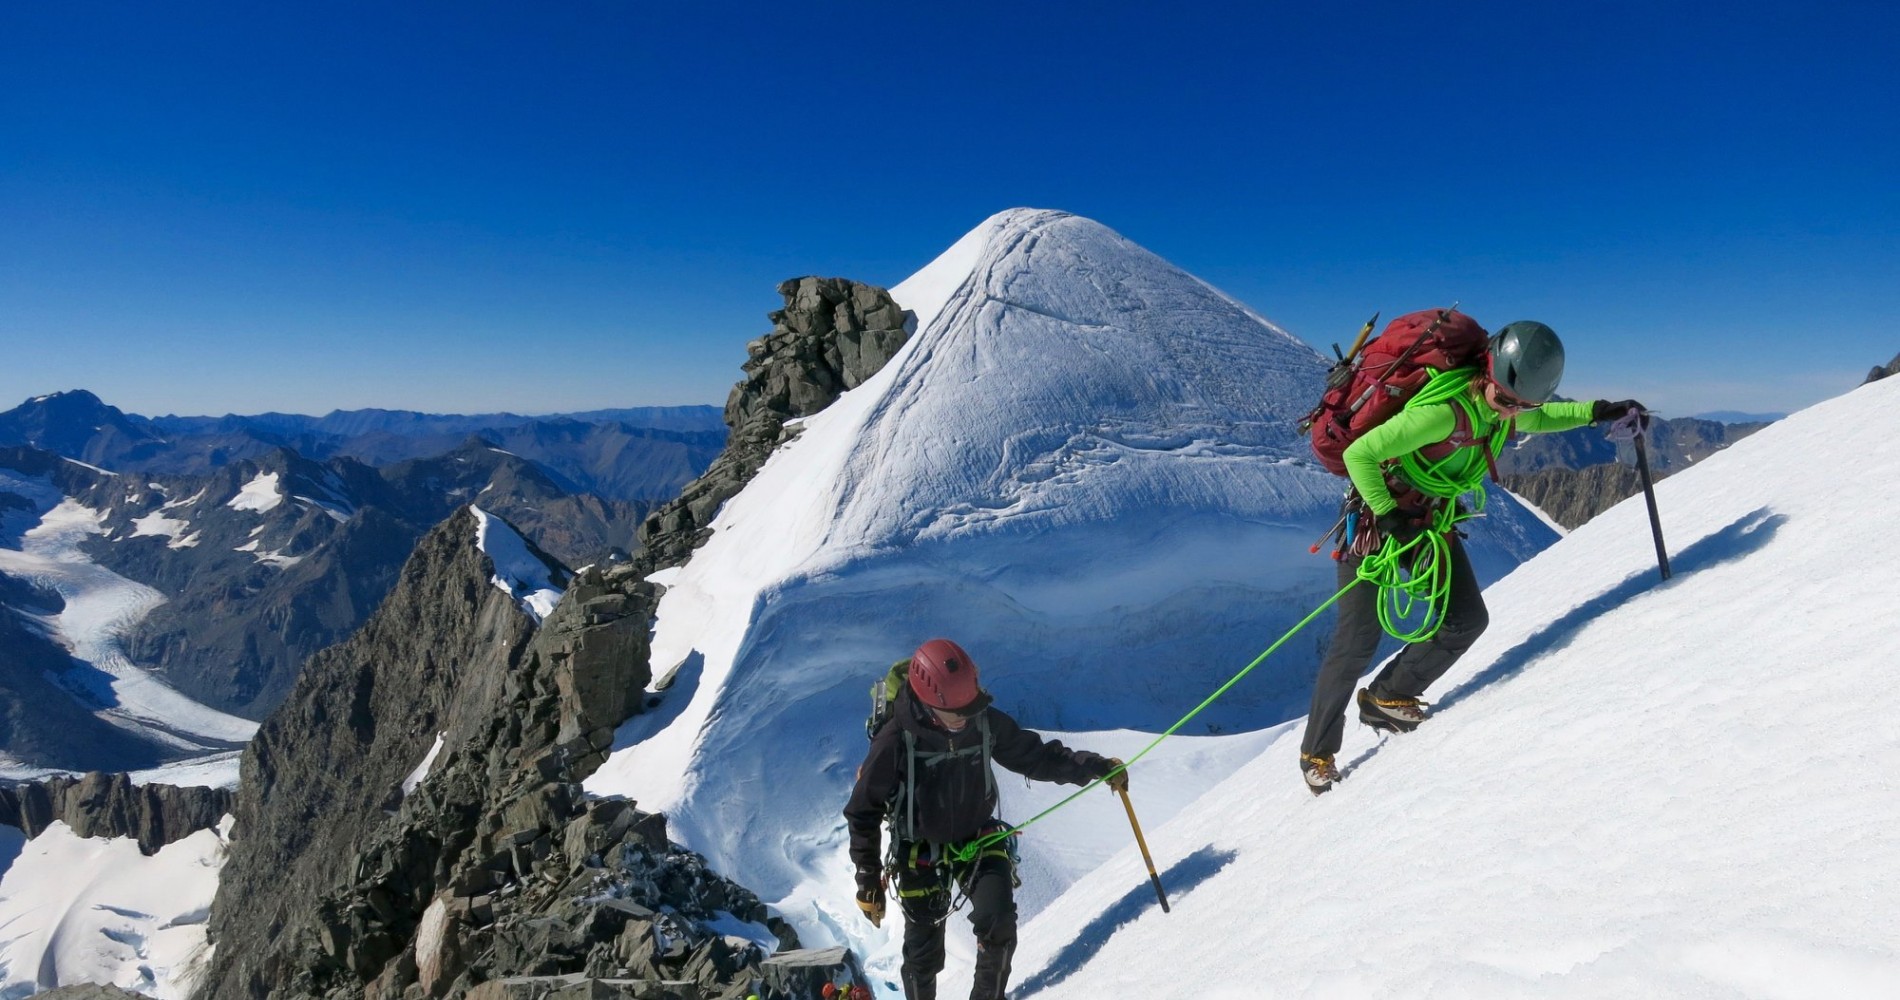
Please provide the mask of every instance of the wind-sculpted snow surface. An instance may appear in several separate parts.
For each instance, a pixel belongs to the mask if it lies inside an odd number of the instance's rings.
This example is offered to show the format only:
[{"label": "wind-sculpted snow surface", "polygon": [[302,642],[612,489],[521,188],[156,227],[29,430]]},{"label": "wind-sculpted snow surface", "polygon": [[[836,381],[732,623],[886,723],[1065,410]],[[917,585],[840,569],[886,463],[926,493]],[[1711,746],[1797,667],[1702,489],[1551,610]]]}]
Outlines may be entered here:
[{"label": "wind-sculpted snow surface", "polygon": [[1379,741],[1355,725],[1340,758],[1345,779],[1334,792],[1312,799],[1296,776],[1297,732],[1290,732],[1174,821],[1147,831],[1162,872],[1179,874],[1170,915],[1158,911],[1131,850],[1086,877],[1024,928],[1012,998],[1086,1000],[1154,992],[1216,1000],[1262,997],[1896,997],[1900,988],[1900,720],[1891,709],[1893,595],[1900,586],[1900,532],[1885,515],[1900,484],[1899,381],[1876,383],[1789,417],[1655,487],[1674,577],[1661,581],[1642,498],[1633,498],[1589,522],[1488,590],[1492,629],[1434,691],[1438,714],[1416,733]]},{"label": "wind-sculpted snow surface", "polygon": [[[1061,213],[1020,210],[995,216],[891,294],[917,316],[917,333],[879,373],[810,419],[714,521],[714,535],[683,568],[668,572],[652,649],[656,677],[678,666],[659,706],[622,727],[619,753],[587,784],[591,792],[625,794],[669,814],[679,839],[779,905],[810,945],[828,937],[858,945],[894,981],[894,945],[856,915],[839,813],[865,748],[862,726],[872,678],[925,639],[946,634],[972,651],[1001,707],[1036,729],[1071,731],[1070,744],[1128,753],[1173,722],[1334,591],[1332,562],[1306,550],[1332,524],[1344,482],[1315,466],[1294,424],[1316,396],[1326,364],[1316,352],[1208,286],[1096,223]],[[1329,621],[1320,621],[1186,729],[1189,734],[1252,732],[1230,740],[1176,741],[1162,758],[1179,785],[1149,801],[1178,809],[1259,747],[1259,732],[1301,713]],[[1053,845],[1031,859],[1027,910],[1108,853],[1096,832],[1122,822],[1107,797],[1063,814],[1087,829],[1074,847]],[[1474,547],[1487,579],[1556,538],[1542,523],[1500,498]],[[1008,781],[1010,816],[1020,819],[1060,794],[1047,785],[1019,796]]]}]

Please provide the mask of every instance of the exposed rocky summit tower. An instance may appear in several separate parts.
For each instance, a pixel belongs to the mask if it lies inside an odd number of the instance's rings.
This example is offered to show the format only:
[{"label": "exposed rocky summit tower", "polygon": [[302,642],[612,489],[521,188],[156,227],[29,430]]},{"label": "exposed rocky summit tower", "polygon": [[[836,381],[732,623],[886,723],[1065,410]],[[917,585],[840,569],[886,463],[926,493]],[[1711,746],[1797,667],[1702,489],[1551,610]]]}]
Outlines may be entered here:
[{"label": "exposed rocky summit tower", "polygon": [[746,379],[733,386],[725,408],[725,420],[730,430],[726,449],[703,475],[684,488],[680,497],[651,514],[639,531],[648,563],[655,568],[680,562],[700,543],[719,506],[742,489],[778,444],[790,438],[785,421],[815,414],[880,370],[913,333],[911,320],[884,289],[839,278],[803,277],[782,282],[777,289],[787,305],[769,314],[774,330],[747,344]]}]

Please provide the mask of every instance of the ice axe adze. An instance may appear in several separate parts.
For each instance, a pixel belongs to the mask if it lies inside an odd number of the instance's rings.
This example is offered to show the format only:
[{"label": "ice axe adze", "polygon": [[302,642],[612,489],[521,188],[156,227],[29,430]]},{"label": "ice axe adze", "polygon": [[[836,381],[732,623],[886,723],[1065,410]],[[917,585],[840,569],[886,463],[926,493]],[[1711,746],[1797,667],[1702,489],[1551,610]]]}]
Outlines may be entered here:
[{"label": "ice axe adze", "polygon": [[1646,454],[1645,436],[1650,420],[1650,413],[1633,409],[1607,429],[1611,438],[1628,438],[1634,445],[1637,468],[1646,503],[1661,575],[1665,582],[1672,576],[1660,524],[1659,513]]},{"label": "ice axe adze", "polygon": [[1142,855],[1163,912],[1169,912],[1170,908],[1152,858],[1139,825],[1127,790],[1118,790],[1126,811],[1138,846]]}]

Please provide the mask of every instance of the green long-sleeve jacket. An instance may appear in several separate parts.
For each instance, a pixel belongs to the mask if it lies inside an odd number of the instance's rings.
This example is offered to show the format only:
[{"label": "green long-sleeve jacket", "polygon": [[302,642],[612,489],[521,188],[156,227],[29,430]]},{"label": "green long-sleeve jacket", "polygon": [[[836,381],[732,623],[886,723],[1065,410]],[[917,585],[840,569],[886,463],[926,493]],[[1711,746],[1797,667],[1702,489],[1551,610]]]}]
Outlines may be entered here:
[{"label": "green long-sleeve jacket", "polygon": [[[1455,400],[1443,403],[1407,408],[1365,433],[1344,450],[1343,459],[1353,484],[1375,515],[1387,513],[1398,506],[1385,480],[1386,463],[1417,450],[1449,439],[1456,429]],[[1593,406],[1592,402],[1553,402],[1522,412],[1506,422],[1473,389],[1468,390],[1474,405],[1469,406],[1472,438],[1482,441],[1499,432],[1507,436],[1514,430],[1535,433],[1562,431],[1590,424]],[[1476,444],[1458,449],[1447,458],[1443,470],[1451,479],[1479,476],[1486,463],[1483,448]],[[1403,473],[1394,467],[1393,474],[1403,479]]]}]

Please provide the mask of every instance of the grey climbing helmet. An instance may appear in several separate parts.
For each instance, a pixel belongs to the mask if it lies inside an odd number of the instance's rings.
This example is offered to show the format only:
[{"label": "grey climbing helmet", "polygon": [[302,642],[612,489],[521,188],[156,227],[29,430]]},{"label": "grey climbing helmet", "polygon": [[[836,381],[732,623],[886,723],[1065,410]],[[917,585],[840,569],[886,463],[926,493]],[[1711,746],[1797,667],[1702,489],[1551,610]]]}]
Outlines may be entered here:
[{"label": "grey climbing helmet", "polygon": [[1501,328],[1489,340],[1488,365],[1491,378],[1512,397],[1532,405],[1542,404],[1551,398],[1561,380],[1565,357],[1563,345],[1555,332],[1545,324],[1534,321],[1515,321]]}]

